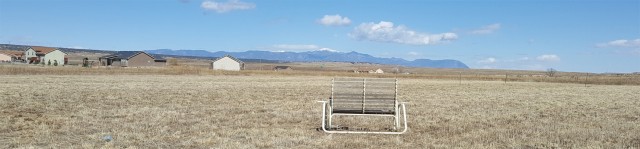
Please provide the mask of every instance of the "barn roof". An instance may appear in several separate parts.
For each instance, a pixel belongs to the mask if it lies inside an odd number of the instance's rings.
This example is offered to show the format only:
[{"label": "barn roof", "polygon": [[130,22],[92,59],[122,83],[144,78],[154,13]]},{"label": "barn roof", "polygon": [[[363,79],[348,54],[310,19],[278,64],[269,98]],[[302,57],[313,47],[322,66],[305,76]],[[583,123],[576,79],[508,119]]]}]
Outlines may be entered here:
[{"label": "barn roof", "polygon": [[29,47],[32,49],[35,51],[36,51],[37,54],[47,54],[58,49],[50,47],[35,46]]},{"label": "barn roof", "polygon": [[144,54],[155,59],[152,55],[147,54],[146,52],[140,51],[117,51],[117,52],[113,54],[100,57],[101,58],[116,58],[125,59],[129,59],[136,56],[140,54]]},{"label": "barn roof", "polygon": [[1,50],[0,49],[0,53],[15,57],[20,57],[25,53],[18,51],[11,51],[5,50],[7,51]]},{"label": "barn roof", "polygon": [[225,57],[227,57],[241,64],[245,63],[244,62],[230,55],[225,55],[225,56],[218,58],[212,61],[214,62],[219,60]]}]

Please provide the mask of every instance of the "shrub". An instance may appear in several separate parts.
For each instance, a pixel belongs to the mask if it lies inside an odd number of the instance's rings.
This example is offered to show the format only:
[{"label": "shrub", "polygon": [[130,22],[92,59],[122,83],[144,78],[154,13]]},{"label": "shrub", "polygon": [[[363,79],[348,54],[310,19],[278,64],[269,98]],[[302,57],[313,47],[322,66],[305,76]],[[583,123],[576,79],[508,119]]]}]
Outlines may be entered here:
[{"label": "shrub", "polygon": [[58,66],[58,64],[57,60],[54,60],[54,61],[53,65],[56,66]]},{"label": "shrub", "polygon": [[167,62],[169,66],[178,66],[178,62],[177,59],[173,58],[169,59],[168,58]]}]

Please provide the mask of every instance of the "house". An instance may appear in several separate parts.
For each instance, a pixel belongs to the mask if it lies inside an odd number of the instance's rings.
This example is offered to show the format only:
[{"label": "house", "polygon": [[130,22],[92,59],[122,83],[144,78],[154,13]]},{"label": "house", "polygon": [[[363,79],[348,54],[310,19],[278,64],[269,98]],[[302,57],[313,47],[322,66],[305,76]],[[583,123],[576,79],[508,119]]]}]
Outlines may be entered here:
[{"label": "house", "polygon": [[14,60],[16,56],[12,54],[5,53],[2,51],[0,51],[0,62],[10,62]]},{"label": "house", "polygon": [[162,56],[153,55],[151,56],[155,58],[154,60],[155,66],[163,66],[167,65],[167,60],[161,57]]},{"label": "house", "polygon": [[24,53],[23,57],[26,62],[30,64],[33,63],[40,63],[40,62],[48,64],[49,62],[52,64],[59,63],[57,64],[62,65],[66,64],[66,60],[65,57],[67,54],[63,52],[56,48],[46,47],[36,46],[32,46],[25,50]]},{"label": "house", "polygon": [[21,55],[22,57],[22,52],[16,51],[0,51],[0,62],[11,62],[18,61],[22,60]]},{"label": "house", "polygon": [[289,66],[275,66],[273,70],[275,71],[290,70],[294,70]]},{"label": "house", "polygon": [[224,70],[237,71],[244,70],[244,62],[236,58],[229,55],[226,55],[222,57],[215,60],[211,62],[211,68],[214,70]]},{"label": "house", "polygon": [[[99,59],[98,60],[101,66],[111,66],[132,67],[136,67],[157,66],[161,66],[161,65],[157,63],[162,63],[162,59],[157,59],[153,57],[153,56],[142,51],[118,51],[115,53],[110,55],[99,57]],[[155,61],[158,60],[158,62]]]}]

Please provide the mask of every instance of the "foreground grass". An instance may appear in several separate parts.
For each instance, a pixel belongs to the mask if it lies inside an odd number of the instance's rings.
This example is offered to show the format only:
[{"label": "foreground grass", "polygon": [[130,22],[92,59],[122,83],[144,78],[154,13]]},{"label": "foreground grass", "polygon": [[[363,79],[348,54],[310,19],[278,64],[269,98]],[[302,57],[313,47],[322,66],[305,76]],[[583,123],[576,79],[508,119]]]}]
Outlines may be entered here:
[{"label": "foreground grass", "polygon": [[[328,134],[316,131],[320,124],[320,104],[315,102],[329,95],[331,77],[317,76],[293,76],[271,75],[246,76],[176,75],[64,75],[0,75],[0,148],[35,147],[76,147],[95,148],[99,147],[116,148],[130,147],[147,148],[185,148],[189,147],[240,148],[423,148],[429,147],[444,148],[550,148],[554,147],[571,148],[640,148],[640,101],[637,94],[640,90],[639,86],[622,86],[565,84],[549,83],[505,83],[496,81],[466,81],[462,84],[456,81],[417,79],[400,79],[400,100],[409,102],[409,133],[402,135],[368,135]],[[364,121],[366,126],[371,126],[380,120],[364,118],[344,118],[339,121],[346,125]],[[104,136],[112,136],[113,140],[108,142],[104,140]]]}]

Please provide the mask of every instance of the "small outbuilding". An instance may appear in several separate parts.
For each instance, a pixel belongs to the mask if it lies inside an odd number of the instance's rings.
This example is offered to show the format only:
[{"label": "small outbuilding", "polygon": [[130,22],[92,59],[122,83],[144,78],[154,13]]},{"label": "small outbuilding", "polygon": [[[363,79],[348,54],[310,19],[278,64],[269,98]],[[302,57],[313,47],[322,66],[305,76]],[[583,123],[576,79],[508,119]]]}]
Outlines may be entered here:
[{"label": "small outbuilding", "polygon": [[149,54],[145,52],[141,51],[119,51],[115,53],[110,55],[99,57],[99,59],[100,65],[105,66],[111,66],[132,67],[139,67],[154,66],[158,66],[158,65],[155,58]]},{"label": "small outbuilding", "polygon": [[216,70],[220,70],[237,71],[244,70],[245,63],[240,60],[234,57],[229,55],[225,55],[225,56],[219,58],[212,61],[211,64],[211,69]]},{"label": "small outbuilding", "polygon": [[385,72],[379,68],[376,70],[371,70],[370,73],[377,73],[381,74]]}]

